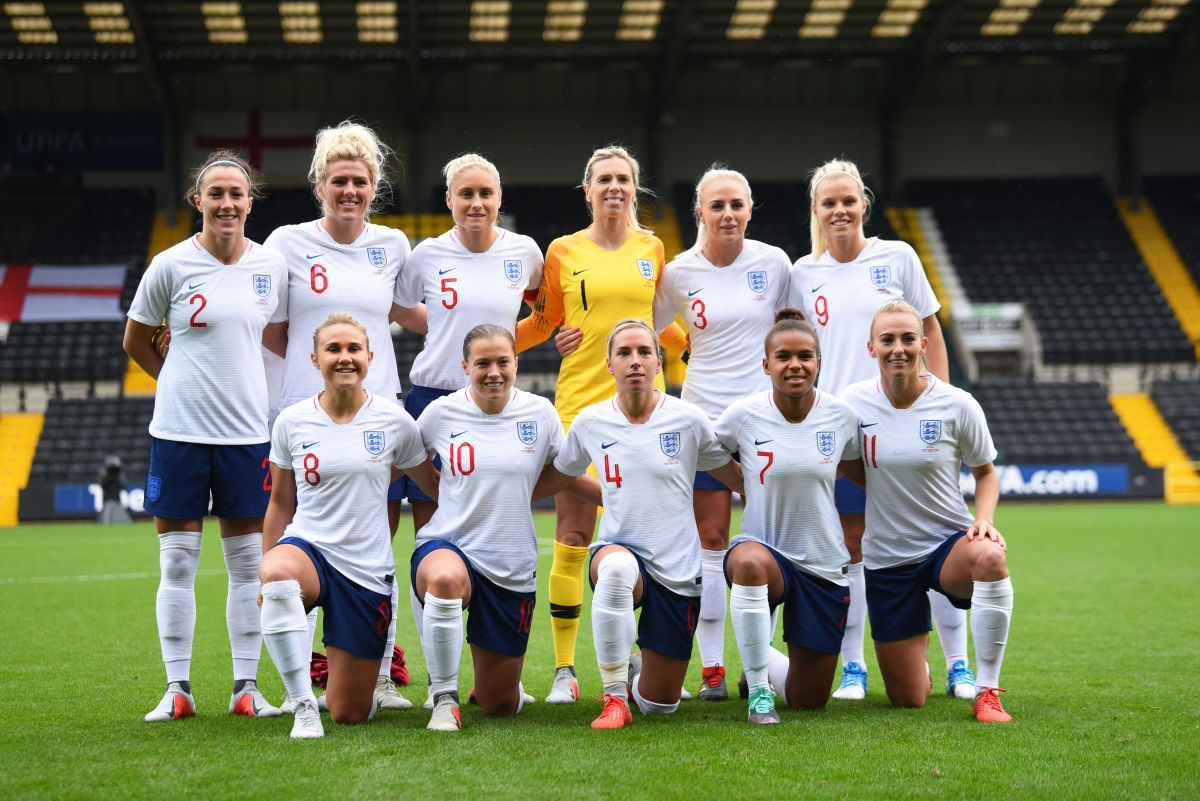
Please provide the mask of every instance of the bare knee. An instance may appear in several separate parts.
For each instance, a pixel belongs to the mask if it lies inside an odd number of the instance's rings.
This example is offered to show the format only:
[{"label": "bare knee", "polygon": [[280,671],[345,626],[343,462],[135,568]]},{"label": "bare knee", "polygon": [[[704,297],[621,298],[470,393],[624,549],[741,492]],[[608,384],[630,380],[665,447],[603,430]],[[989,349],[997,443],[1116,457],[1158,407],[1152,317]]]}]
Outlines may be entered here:
[{"label": "bare knee", "polygon": [[335,723],[346,725],[358,725],[366,722],[370,719],[371,705],[370,699],[365,703],[338,703],[330,699],[328,704],[331,717]]},{"label": "bare knee", "polygon": [[1007,570],[1005,554],[999,546],[992,543],[987,543],[987,547],[978,549],[977,557],[972,564],[972,578],[977,581],[998,581],[1005,578],[1009,575]]},{"label": "bare knee", "polygon": [[432,569],[425,577],[426,591],[436,597],[446,599],[461,597],[463,593],[464,576],[458,571],[450,569]]},{"label": "bare knee", "polygon": [[518,692],[510,692],[496,695],[485,700],[477,698],[482,714],[486,717],[500,718],[513,716],[517,713],[519,702]]},{"label": "bare knee", "polygon": [[570,529],[564,529],[556,533],[556,541],[565,545],[576,547],[587,547],[590,543],[590,537],[586,537],[582,532]]},{"label": "bare knee", "polygon": [[726,564],[728,577],[734,583],[746,586],[756,586],[768,584],[768,560],[770,556],[762,549],[753,548],[750,543],[733,548],[729,555]]}]

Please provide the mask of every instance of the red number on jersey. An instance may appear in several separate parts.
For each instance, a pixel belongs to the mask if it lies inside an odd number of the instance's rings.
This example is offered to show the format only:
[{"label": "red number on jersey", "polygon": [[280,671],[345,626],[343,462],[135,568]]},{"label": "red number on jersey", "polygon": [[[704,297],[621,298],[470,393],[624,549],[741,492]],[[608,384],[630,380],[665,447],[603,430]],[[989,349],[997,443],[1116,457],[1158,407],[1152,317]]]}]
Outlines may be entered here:
[{"label": "red number on jersey", "polygon": [[317,470],[319,466],[319,460],[315,453],[310,452],[305,455],[303,463],[305,468],[304,475],[305,480],[312,486],[317,486],[320,482],[321,478]]},{"label": "red number on jersey", "polygon": [[457,304],[458,300],[458,295],[457,291],[451,284],[457,280],[457,277],[441,278],[441,291],[450,295],[451,300],[448,302],[446,298],[442,298],[442,304],[445,308],[450,309],[454,308]]},{"label": "red number on jersey", "polygon": [[262,487],[263,491],[268,492],[272,491],[271,476],[269,466],[269,457],[265,457],[262,463],[262,467],[265,472]]},{"label": "red number on jersey", "polygon": [[697,319],[694,323],[697,329],[704,329],[707,325],[707,320],[704,313],[706,308],[704,302],[700,299],[695,299],[691,305],[691,309],[696,313]]},{"label": "red number on jersey", "polygon": [[314,262],[310,269],[310,284],[313,291],[318,294],[323,293],[328,288],[328,280],[325,266]]},{"label": "red number on jersey", "polygon": [[760,484],[765,485],[765,473],[769,467],[773,464],[773,452],[769,452],[757,451],[757,456],[764,457],[768,460],[760,472]]},{"label": "red number on jersey", "polygon": [[829,320],[828,302],[826,297],[822,295],[817,297],[814,303],[814,309],[816,313],[819,324],[827,327]]},{"label": "red number on jersey", "polygon": [[[450,464],[452,475],[468,476],[475,470],[475,454],[473,446],[468,442],[462,442],[457,445],[451,440],[450,447]],[[464,463],[464,452],[466,462]]]},{"label": "red number on jersey", "polygon": [[865,466],[870,467],[878,468],[875,451],[876,451],[876,443],[877,435],[868,436],[863,434],[863,455]]},{"label": "red number on jersey", "polygon": [[191,327],[207,327],[207,322],[198,322],[196,318],[201,311],[206,307],[206,300],[203,295],[197,294],[190,298],[189,305],[194,305],[197,300],[200,302],[199,308],[194,311],[190,319],[190,323]]},{"label": "red number on jersey", "polygon": [[621,487],[622,479],[619,470],[619,465],[614,463],[610,465],[610,459],[606,453],[604,460],[605,470],[605,478],[607,483],[614,483],[618,489]]}]

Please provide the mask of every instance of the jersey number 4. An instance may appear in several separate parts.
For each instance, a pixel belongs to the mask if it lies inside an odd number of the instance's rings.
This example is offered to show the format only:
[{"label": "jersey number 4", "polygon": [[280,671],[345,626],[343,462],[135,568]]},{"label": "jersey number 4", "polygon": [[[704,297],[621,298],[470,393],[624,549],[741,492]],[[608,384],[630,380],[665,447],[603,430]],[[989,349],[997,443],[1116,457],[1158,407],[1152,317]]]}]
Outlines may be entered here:
[{"label": "jersey number 4", "polygon": [[605,475],[605,479],[607,483],[614,483],[616,488],[620,488],[622,483],[622,478],[619,471],[619,465],[615,463],[610,463],[610,458],[606,454],[604,459]]}]

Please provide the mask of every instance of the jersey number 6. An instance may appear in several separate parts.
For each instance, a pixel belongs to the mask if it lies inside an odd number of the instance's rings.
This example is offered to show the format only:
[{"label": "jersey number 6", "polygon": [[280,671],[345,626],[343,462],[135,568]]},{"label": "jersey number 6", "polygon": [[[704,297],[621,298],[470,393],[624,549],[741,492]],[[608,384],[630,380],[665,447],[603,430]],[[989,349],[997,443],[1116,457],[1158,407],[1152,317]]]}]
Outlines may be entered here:
[{"label": "jersey number 6", "polygon": [[310,269],[310,284],[313,291],[318,294],[324,293],[328,286],[328,280],[325,267],[318,263],[314,263]]}]

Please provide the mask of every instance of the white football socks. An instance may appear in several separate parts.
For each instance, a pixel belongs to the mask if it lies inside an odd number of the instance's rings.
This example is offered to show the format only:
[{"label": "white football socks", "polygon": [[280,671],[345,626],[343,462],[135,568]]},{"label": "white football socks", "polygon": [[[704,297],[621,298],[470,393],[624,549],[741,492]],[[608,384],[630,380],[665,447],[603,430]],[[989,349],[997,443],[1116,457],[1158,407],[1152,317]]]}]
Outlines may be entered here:
[{"label": "white football socks", "polygon": [[633,598],[633,592],[639,573],[635,557],[627,551],[616,551],[607,555],[598,567],[591,611],[594,647],[605,692],[627,699],[626,685],[630,653],[636,637]]},{"label": "white football socks", "polygon": [[394,646],[396,638],[396,618],[399,594],[398,585],[394,579],[391,586],[391,615],[385,652],[380,664],[379,675],[391,679],[391,668]]},{"label": "white football socks", "polygon": [[261,621],[257,599],[260,585],[258,569],[262,554],[262,533],[252,533],[233,537],[222,538],[221,542],[228,578],[226,617],[233,661],[233,676],[235,681],[255,679],[262,648]]},{"label": "white football socks", "polygon": [[947,671],[956,661],[967,661],[968,631],[967,611],[954,606],[944,594],[931,589],[928,593],[932,620],[937,632],[943,650]]},{"label": "white football socks", "polygon": [[311,640],[306,641],[307,623],[299,582],[295,580],[266,582],[262,587],[263,600],[260,617],[261,632],[269,653],[294,705],[306,700],[316,703],[309,671],[311,655]]},{"label": "white football socks", "polygon": [[864,642],[866,625],[867,609],[865,593],[864,563],[850,563],[847,574],[849,585],[850,603],[847,613],[841,649],[841,655],[843,666],[856,661],[865,671]]},{"label": "white football socks", "polygon": [[767,652],[768,660],[768,673],[769,679],[779,697],[786,701],[786,687],[787,679],[790,668],[790,661],[787,655],[774,648],[769,648]]},{"label": "white football socks", "polygon": [[700,608],[696,632],[701,660],[703,667],[711,667],[723,664],[724,637],[727,608],[726,586],[724,570],[724,560],[727,550],[717,550],[701,549],[702,575]]},{"label": "white football socks", "polygon": [[767,671],[771,637],[771,613],[769,607],[767,585],[752,586],[733,584],[730,593],[730,614],[740,657],[748,685],[752,689],[768,684]]},{"label": "white football socks", "polygon": [[972,611],[970,617],[971,632],[975,642],[977,677],[976,688],[998,688],[1000,670],[1008,635],[1013,607],[1013,591],[1010,577],[990,582],[975,581],[972,596]]},{"label": "white football socks", "polygon": [[641,675],[640,673],[635,676],[630,688],[634,700],[643,715],[669,715],[674,713],[678,709],[679,705],[678,701],[672,704],[665,704],[648,700],[641,695],[639,685]]},{"label": "white football socks", "polygon": [[167,675],[167,682],[189,681],[196,612],[194,583],[201,552],[201,534],[197,532],[167,532],[160,535],[160,581],[156,597],[156,615],[161,651]]},{"label": "white football socks", "polygon": [[434,695],[457,690],[459,665],[461,658],[463,642],[463,612],[461,599],[441,599],[426,591],[424,600],[423,621],[423,642],[431,688]]}]

